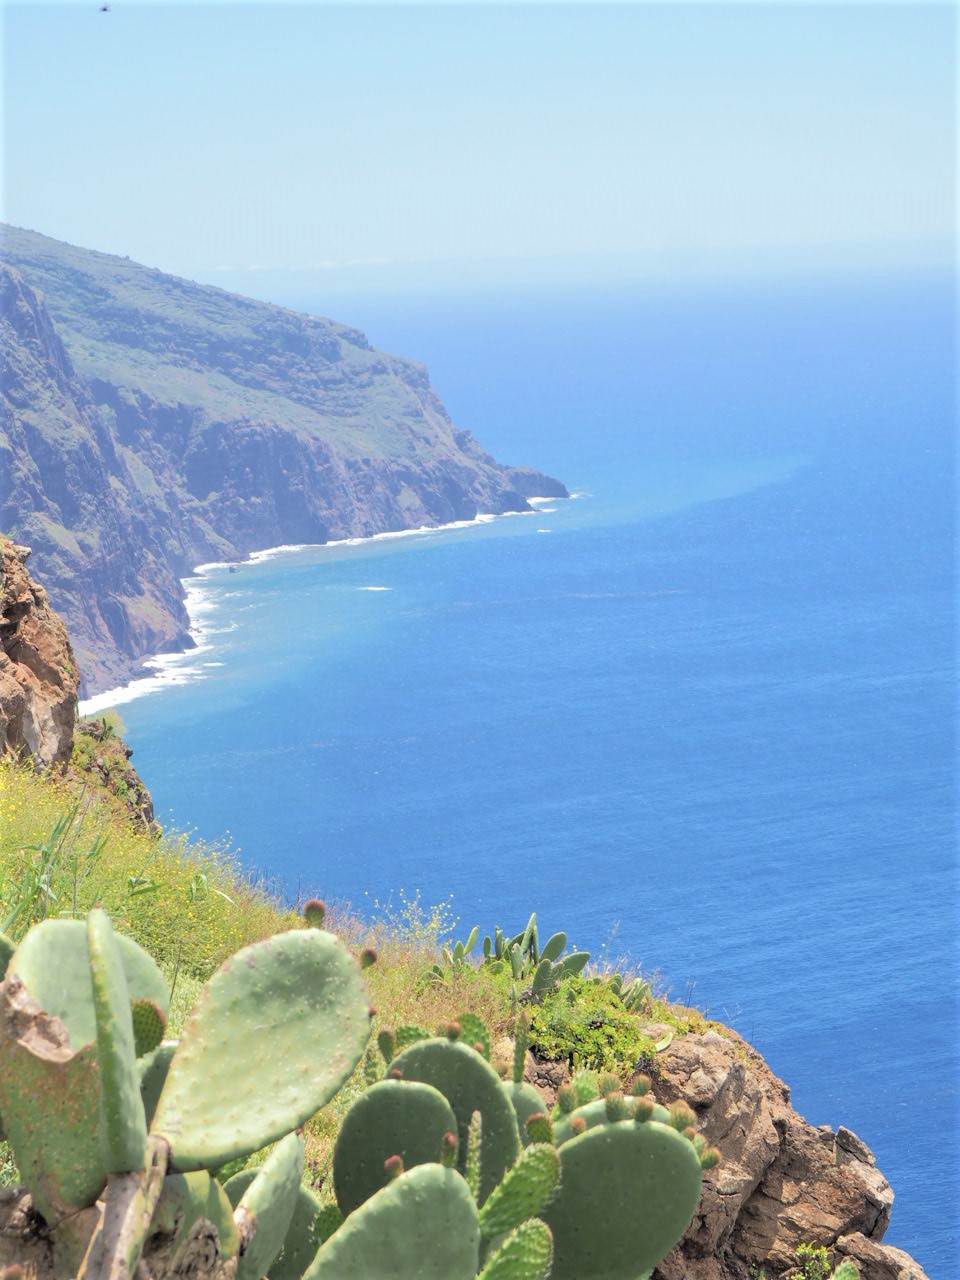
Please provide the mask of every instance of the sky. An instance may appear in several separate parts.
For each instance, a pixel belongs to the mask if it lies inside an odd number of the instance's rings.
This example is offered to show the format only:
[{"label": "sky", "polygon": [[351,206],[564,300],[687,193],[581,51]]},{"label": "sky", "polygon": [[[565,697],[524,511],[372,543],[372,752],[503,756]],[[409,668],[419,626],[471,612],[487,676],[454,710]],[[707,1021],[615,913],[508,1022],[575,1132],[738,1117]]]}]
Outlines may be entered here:
[{"label": "sky", "polygon": [[3,8],[3,219],[20,226],[233,288],[246,278],[311,273],[354,285],[521,275],[603,274],[879,260],[894,266],[949,257],[955,221],[955,13],[951,5],[624,4],[153,4],[119,0],[49,4],[34,0]]}]

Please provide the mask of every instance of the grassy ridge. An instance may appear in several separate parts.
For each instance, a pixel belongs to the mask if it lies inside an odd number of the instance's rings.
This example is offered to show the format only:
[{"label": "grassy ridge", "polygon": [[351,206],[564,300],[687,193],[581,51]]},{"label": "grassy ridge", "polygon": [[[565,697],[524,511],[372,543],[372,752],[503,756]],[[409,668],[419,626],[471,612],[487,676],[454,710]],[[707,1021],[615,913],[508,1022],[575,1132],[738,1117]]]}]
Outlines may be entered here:
[{"label": "grassy ridge", "polygon": [[34,920],[46,915],[84,915],[94,904],[102,904],[111,914],[118,929],[135,937],[170,974],[178,965],[184,973],[203,980],[240,947],[290,926],[296,917],[246,881],[233,854],[221,847],[175,835],[158,838],[134,829],[116,805],[94,793],[9,762],[0,762],[0,911],[12,937],[18,938]]}]

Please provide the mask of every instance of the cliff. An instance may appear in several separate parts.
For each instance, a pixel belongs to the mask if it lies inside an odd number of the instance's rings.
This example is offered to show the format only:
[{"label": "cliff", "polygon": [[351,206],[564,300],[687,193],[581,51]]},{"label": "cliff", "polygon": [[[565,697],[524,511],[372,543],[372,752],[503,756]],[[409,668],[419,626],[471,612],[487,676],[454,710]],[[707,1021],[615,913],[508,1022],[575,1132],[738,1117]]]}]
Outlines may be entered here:
[{"label": "cliff", "polygon": [[63,622],[50,607],[45,590],[32,581],[24,566],[30,551],[0,536],[0,750],[32,758],[45,767],[65,763],[71,755],[79,680],[75,656]]},{"label": "cliff", "polygon": [[566,496],[563,485],[531,469],[503,466],[484,452],[468,432],[455,427],[420,364],[378,351],[356,329],[184,281],[125,259],[64,245],[32,232],[3,227],[0,285],[0,528],[33,547],[37,571],[67,619],[90,693],[131,677],[141,656],[190,644],[179,578],[203,561],[239,558],[257,549],[288,543],[311,543],[527,509],[532,495]]},{"label": "cliff", "polygon": [[[759,1053],[734,1031],[710,1029],[676,1036],[653,1063],[643,1063],[653,1081],[653,1095],[665,1106],[682,1098],[696,1114],[698,1131],[721,1152],[721,1164],[705,1173],[701,1205],[682,1242],[654,1272],[654,1280],[755,1280],[786,1276],[802,1280],[797,1264],[796,1246],[803,1244],[826,1248],[834,1266],[847,1259],[856,1263],[862,1280],[928,1280],[921,1266],[905,1252],[881,1242],[890,1222],[894,1193],[867,1146],[847,1128],[812,1127],[791,1107],[789,1086],[775,1076]],[[539,1062],[528,1054],[526,1076],[551,1105],[569,1073],[564,1063]],[[672,1028],[651,1022],[643,1029],[655,1042]]]},{"label": "cliff", "polygon": [[104,720],[76,721],[80,672],[64,622],[51,607],[45,589],[33,580],[26,567],[31,549],[14,544],[0,534],[0,752],[54,771],[116,804],[137,829],[157,831],[151,797],[129,760],[133,752]]}]

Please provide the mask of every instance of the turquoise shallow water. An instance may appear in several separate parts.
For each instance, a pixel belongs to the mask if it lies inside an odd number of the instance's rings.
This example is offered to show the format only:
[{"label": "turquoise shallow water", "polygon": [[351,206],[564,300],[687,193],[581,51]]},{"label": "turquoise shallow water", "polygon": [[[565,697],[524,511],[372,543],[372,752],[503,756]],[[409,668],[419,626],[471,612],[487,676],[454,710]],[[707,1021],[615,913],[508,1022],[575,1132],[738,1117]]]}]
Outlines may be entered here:
[{"label": "turquoise shallow water", "polygon": [[673,992],[739,1027],[792,1085],[795,1105],[815,1123],[848,1124],[870,1144],[898,1193],[889,1240],[915,1253],[934,1278],[956,1275],[957,1051],[951,315],[948,282],[932,279],[559,297],[370,299],[311,305],[366,328],[374,342],[425,359],[452,413],[499,456],[552,470],[584,497],[464,530],[289,554],[202,579],[204,649],[186,661],[199,679],[129,703],[123,710],[137,761],[165,816],[215,837],[229,829],[251,867],[358,905],[416,889],[433,902],[452,894],[463,925],[521,922],[531,909],[586,947],[627,954],[663,975]]}]

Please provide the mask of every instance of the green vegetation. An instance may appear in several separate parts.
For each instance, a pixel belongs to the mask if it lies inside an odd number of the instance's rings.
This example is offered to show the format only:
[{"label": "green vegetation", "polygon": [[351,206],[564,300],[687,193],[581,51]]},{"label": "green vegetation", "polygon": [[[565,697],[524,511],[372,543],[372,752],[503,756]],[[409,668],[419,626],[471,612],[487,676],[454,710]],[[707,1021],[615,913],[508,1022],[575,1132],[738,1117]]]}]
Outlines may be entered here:
[{"label": "green vegetation", "polygon": [[31,924],[47,916],[82,917],[94,904],[104,905],[118,930],[137,939],[170,975],[176,970],[205,980],[234,950],[288,926],[292,916],[243,877],[235,858],[227,849],[172,834],[159,838],[133,828],[125,812],[104,795],[39,774],[31,768],[0,761],[0,919],[17,940]]},{"label": "green vegetation", "polygon": [[[647,1101],[644,1078],[626,1098],[614,1077],[576,1076],[555,1110],[553,1129],[545,1115],[528,1116],[526,1145],[514,1096],[525,1057],[526,1018],[519,1016],[511,1082],[506,1085],[488,1061],[490,1034],[474,1015],[398,1049],[399,1035],[380,1034],[384,1057],[368,1047],[372,1014],[363,976],[376,959],[368,953],[357,960],[337,937],[309,923],[245,947],[203,986],[177,1040],[160,1044],[172,998],[154,959],[134,942],[115,932],[105,911],[94,908],[84,920],[47,918],[30,929],[7,957],[0,1003],[14,1032],[0,1040],[0,1106],[12,1151],[54,1248],[54,1266],[84,1279],[133,1280],[142,1259],[155,1280],[180,1273],[194,1226],[202,1219],[214,1226],[222,1262],[237,1259],[237,1280],[334,1280],[373,1275],[385,1280],[630,1280],[654,1267],[679,1240],[699,1204],[702,1170],[718,1162],[683,1103],[666,1110]],[[340,1126],[326,1206],[302,1184],[306,1150],[301,1126],[344,1087],[362,1058],[369,1085]],[[230,1165],[260,1152],[258,1166],[227,1176]],[[317,903],[308,918],[323,920]],[[101,1200],[102,1214],[85,1213]]]},{"label": "green vegetation", "polygon": [[[42,1004],[66,1018],[78,1060],[55,1086],[28,1072],[19,1086],[0,1083],[0,1114],[10,1106],[2,1091],[81,1097],[107,1078],[122,1100],[113,1111],[83,1107],[87,1124],[54,1159],[38,1136],[67,1122],[63,1109],[26,1108],[33,1119],[6,1126],[15,1151],[0,1144],[0,1184],[25,1179],[53,1215],[98,1193],[108,1165],[132,1164],[130,1152],[162,1135],[175,1153],[151,1215],[133,1231],[148,1240],[151,1222],[171,1224],[213,1214],[232,1246],[240,1208],[274,1220],[260,1242],[282,1250],[270,1280],[304,1275],[283,1260],[308,1261],[327,1238],[308,1275],[323,1280],[380,1254],[378,1241],[423,1204],[434,1205],[421,1227],[429,1236],[444,1213],[460,1224],[437,1248],[438,1275],[511,1279],[545,1274],[554,1248],[552,1276],[617,1277],[627,1256],[654,1256],[667,1237],[636,1235],[636,1214],[622,1202],[624,1170],[663,1165],[679,1178],[678,1208],[663,1230],[681,1232],[695,1205],[705,1145],[667,1112],[621,1092],[623,1082],[643,1082],[672,1035],[707,1027],[701,1015],[657,1000],[642,981],[562,969],[566,939],[557,934],[540,949],[534,916],[518,939],[503,939],[502,960],[517,942],[524,964],[497,963],[495,938],[485,964],[446,940],[457,925],[448,904],[428,908],[417,895],[378,909],[372,922],[314,900],[304,920],[245,879],[231,851],[187,838],[135,830],[113,791],[91,771],[82,784],[5,762],[0,765],[0,918],[18,945],[0,949]],[[230,1021],[249,1005],[243,984],[267,954],[255,944],[273,936],[270,950],[297,955],[314,934],[341,955],[345,943],[362,962],[362,1020],[340,1008],[337,1024],[363,1026],[351,1048],[336,1050],[337,1072],[299,1013],[284,1049]],[[523,1080],[527,1045],[541,1058],[564,1060],[577,1073],[550,1120],[540,1093]],[[67,1005],[42,976],[51,929],[59,939],[56,972],[82,973],[90,953],[100,994],[91,1013],[77,1013],[87,997],[72,983]],[[612,1222],[603,1217],[603,1270],[587,1271],[575,1242],[606,1205],[621,1205]],[[257,1026],[284,1024],[286,998],[266,978],[256,997]],[[560,1217],[538,1199],[552,1162],[571,1190]],[[273,1073],[298,1060],[301,1046],[311,1054],[301,1074],[313,1082],[304,1096]],[[130,1123],[130,1053],[134,1053],[147,1128]],[[95,749],[119,745],[120,724],[97,727]],[[178,1061],[175,1090],[154,1112],[170,1061]],[[220,971],[223,960],[252,944],[254,961]],[[234,1045],[228,1068],[210,1066],[225,1035]],[[117,1004],[117,952],[129,998]],[[394,1253],[383,1277],[407,1280]],[[162,1035],[180,1038],[181,1049],[155,1046]],[[234,1079],[251,1052],[251,1081]],[[545,958],[552,968],[549,983],[535,983]],[[273,1116],[267,1130],[243,1128]],[[130,1043],[113,1029],[130,1023]],[[10,1066],[0,1048],[0,1076]],[[596,1184],[604,1204],[586,1192]]]}]

